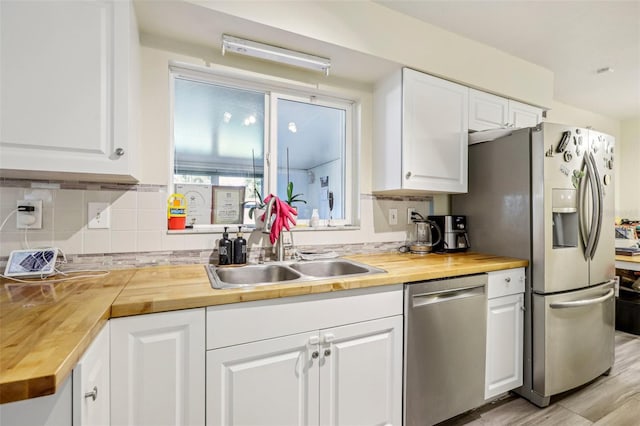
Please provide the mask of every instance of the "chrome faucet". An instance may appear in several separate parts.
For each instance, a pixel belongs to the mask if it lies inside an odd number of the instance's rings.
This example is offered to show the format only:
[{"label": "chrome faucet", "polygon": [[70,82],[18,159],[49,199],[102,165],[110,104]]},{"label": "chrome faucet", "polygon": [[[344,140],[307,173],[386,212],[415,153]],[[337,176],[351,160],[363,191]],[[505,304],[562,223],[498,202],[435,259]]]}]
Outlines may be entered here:
[{"label": "chrome faucet", "polygon": [[[267,234],[271,233],[272,224],[271,217],[273,206],[277,199],[275,196],[272,196],[268,203],[267,202],[265,217],[265,224],[264,228],[263,233]],[[276,251],[276,261],[283,261],[285,257],[284,245],[281,238],[282,230],[277,237],[275,245]]]}]

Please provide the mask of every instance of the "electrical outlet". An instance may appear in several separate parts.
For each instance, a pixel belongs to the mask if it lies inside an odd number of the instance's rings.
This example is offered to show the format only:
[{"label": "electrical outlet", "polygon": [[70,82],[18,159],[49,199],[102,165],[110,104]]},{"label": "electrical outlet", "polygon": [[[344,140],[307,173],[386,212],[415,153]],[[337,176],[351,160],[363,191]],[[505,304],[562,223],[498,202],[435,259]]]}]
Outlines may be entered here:
[{"label": "electrical outlet", "polygon": [[105,202],[88,202],[88,229],[106,229],[110,228],[110,214],[109,203]]},{"label": "electrical outlet", "polygon": [[409,224],[413,223],[412,220],[412,213],[417,210],[416,209],[415,207],[409,207],[407,210],[407,224]]},{"label": "electrical outlet", "polygon": [[398,223],[398,210],[396,209],[389,209],[389,225],[397,225]]},{"label": "electrical outlet", "polygon": [[18,211],[16,214],[16,229],[42,229],[42,207],[43,203],[42,200],[19,200],[17,203],[17,207],[24,206],[30,206],[34,207],[34,211],[30,212],[24,212]]}]

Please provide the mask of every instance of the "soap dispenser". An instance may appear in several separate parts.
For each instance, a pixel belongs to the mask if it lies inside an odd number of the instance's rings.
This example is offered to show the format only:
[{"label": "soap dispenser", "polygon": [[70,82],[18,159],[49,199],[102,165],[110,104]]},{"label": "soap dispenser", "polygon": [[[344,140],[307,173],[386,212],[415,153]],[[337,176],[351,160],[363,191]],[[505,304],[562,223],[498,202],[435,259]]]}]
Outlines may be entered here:
[{"label": "soap dispenser", "polygon": [[219,254],[219,260],[218,265],[228,265],[232,263],[233,252],[232,249],[232,241],[228,237],[227,227],[224,227],[224,231],[222,235],[222,239],[219,242],[218,248]]},{"label": "soap dispenser", "polygon": [[243,238],[243,234],[241,230],[241,226],[238,226],[237,238],[233,240],[233,264],[246,264],[247,245],[247,241]]}]

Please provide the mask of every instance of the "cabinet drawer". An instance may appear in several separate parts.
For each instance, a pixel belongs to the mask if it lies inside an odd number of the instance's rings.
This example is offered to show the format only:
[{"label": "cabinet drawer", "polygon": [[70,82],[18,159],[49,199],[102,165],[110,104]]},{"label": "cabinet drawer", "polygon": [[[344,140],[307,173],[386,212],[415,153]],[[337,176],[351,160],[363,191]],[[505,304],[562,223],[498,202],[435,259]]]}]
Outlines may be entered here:
[{"label": "cabinet drawer", "polygon": [[206,342],[207,350],[314,330],[365,321],[373,319],[403,314],[403,285],[397,285],[342,291],[317,295],[310,295],[208,307],[207,312]]},{"label": "cabinet drawer", "polygon": [[488,288],[487,295],[488,299],[525,292],[525,273],[524,268],[516,268],[514,269],[490,272],[488,274]]}]

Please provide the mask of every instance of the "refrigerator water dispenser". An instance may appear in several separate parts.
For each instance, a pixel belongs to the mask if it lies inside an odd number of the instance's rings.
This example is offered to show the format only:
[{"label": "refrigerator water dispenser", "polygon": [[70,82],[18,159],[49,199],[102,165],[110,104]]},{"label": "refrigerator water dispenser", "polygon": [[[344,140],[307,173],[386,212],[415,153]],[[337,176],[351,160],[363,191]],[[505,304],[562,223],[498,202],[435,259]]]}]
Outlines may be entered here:
[{"label": "refrigerator water dispenser", "polygon": [[576,190],[572,189],[552,189],[552,207],[553,239],[553,248],[578,247],[578,216],[576,196]]}]

